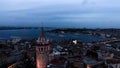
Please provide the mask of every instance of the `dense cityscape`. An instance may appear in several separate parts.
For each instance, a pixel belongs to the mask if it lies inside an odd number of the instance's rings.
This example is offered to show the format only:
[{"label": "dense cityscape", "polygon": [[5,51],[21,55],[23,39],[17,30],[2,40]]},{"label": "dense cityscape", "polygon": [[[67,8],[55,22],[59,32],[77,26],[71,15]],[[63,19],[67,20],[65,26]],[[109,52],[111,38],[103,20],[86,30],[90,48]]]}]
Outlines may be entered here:
[{"label": "dense cityscape", "polygon": [[[55,29],[47,31],[43,28],[45,27],[41,27],[40,33],[38,37],[39,38],[31,39],[32,40],[17,38],[6,40],[0,40],[0,68],[120,68],[120,48],[119,29]],[[102,38],[101,40],[96,40],[96,41],[91,39],[91,41],[83,41],[80,39],[75,39],[73,38],[69,39],[64,37],[65,34],[69,34],[67,33],[74,35],[85,34],[90,36],[94,36]],[[61,39],[47,38],[46,33],[49,33],[47,32],[51,33],[60,34]],[[89,37],[88,39],[90,39]],[[118,33],[115,33],[116,32]]]},{"label": "dense cityscape", "polygon": [[0,0],[0,68],[120,68],[120,0]]}]

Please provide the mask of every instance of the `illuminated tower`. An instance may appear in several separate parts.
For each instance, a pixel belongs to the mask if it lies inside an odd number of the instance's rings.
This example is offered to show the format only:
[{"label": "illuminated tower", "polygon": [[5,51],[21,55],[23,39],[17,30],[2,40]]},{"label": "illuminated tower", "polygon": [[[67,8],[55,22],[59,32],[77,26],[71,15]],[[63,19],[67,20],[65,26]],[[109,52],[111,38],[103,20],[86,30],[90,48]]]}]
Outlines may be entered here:
[{"label": "illuminated tower", "polygon": [[49,41],[46,39],[44,29],[45,28],[41,27],[41,34],[36,43],[36,68],[46,68],[47,64],[49,60],[49,54],[50,48]]}]

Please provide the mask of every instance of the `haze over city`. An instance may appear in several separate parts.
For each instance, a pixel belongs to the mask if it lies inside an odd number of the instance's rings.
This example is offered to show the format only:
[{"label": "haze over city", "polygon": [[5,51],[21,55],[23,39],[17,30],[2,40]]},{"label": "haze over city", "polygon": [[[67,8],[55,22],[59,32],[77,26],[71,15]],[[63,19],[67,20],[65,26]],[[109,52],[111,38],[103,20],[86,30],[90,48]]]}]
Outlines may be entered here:
[{"label": "haze over city", "polygon": [[120,1],[118,0],[1,0],[0,3],[0,26],[40,26],[41,22],[42,21],[46,23],[44,24],[48,27],[73,27],[84,28],[82,27],[91,28],[120,28],[119,26],[120,24],[120,18],[119,20],[120,14]]}]

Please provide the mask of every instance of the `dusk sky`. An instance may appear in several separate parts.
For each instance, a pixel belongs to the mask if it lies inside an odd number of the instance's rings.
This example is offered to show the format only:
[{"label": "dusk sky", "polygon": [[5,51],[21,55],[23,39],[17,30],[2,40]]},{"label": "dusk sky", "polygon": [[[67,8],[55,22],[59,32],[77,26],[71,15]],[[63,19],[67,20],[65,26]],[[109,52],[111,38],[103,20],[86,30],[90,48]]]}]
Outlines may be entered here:
[{"label": "dusk sky", "polygon": [[40,26],[42,21],[43,23],[44,21],[45,26],[50,27],[69,27],[84,28],[82,27],[91,28],[120,28],[120,0],[0,0],[0,26]]}]

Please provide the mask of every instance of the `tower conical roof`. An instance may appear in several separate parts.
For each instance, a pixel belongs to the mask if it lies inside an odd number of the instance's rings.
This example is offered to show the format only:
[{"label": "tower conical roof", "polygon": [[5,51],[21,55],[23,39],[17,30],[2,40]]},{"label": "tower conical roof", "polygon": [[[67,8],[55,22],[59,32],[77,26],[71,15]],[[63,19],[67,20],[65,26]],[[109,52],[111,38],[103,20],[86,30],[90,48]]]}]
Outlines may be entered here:
[{"label": "tower conical roof", "polygon": [[44,29],[43,24],[42,24],[40,36],[38,38],[37,43],[40,44],[47,44],[48,42],[48,40],[46,38]]}]

